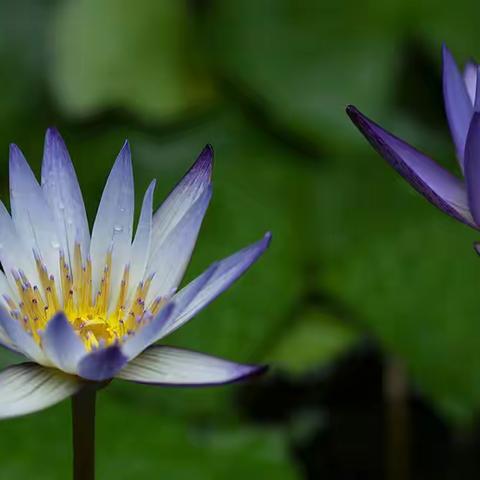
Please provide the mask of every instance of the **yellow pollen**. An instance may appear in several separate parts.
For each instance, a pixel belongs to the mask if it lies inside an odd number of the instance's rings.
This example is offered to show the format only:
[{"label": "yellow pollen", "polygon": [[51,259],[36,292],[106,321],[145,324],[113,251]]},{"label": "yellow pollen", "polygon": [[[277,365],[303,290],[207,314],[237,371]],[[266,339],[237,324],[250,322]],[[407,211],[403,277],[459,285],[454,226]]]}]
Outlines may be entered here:
[{"label": "yellow pollen", "polygon": [[83,260],[80,245],[76,243],[71,268],[62,252],[59,256],[59,264],[60,280],[57,285],[53,276],[49,272],[39,256],[34,255],[40,284],[32,286],[22,271],[12,271],[19,296],[18,303],[6,295],[5,300],[12,316],[20,322],[26,331],[30,333],[37,343],[41,344],[41,335],[50,319],[59,311],[63,311],[74,329],[84,343],[88,351],[100,347],[122,342],[125,338],[151,319],[153,315],[157,314],[164,304],[164,298],[155,298],[147,308],[145,300],[151,284],[152,276],[139,283],[132,295],[129,295],[129,280],[130,270],[128,264],[124,269],[116,300],[111,298],[112,251],[107,252],[102,277],[97,291],[93,293],[92,272],[92,264],[89,258]]}]

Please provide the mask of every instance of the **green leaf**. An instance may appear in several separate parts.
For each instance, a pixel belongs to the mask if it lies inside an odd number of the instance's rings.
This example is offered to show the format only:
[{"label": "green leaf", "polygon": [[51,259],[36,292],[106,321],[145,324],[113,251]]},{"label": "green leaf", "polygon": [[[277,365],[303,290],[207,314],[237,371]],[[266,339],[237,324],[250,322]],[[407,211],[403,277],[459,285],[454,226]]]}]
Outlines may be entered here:
[{"label": "green leaf", "polygon": [[54,27],[53,46],[56,51],[52,68],[52,76],[54,92],[63,108],[73,116],[85,116],[110,108],[123,108],[147,118],[173,119],[193,109],[197,109],[209,102],[212,96],[212,90],[204,67],[195,49],[199,46],[192,39],[192,26],[189,22],[187,1],[161,1],[149,0],[138,2],[111,0],[83,0],[76,2],[68,2],[60,5]]},{"label": "green leaf", "polygon": [[[155,477],[179,480],[195,478],[203,480],[242,479],[246,476],[253,478],[277,478],[283,480],[293,480],[299,477],[288,461],[286,437],[280,429],[259,429],[245,425],[215,423],[215,417],[201,420],[171,420],[168,411],[157,408],[140,408],[136,402],[123,403],[107,392],[102,391],[97,402],[97,467],[98,477],[123,479]],[[9,478],[29,478],[54,480],[68,478],[71,470],[71,451],[68,403],[64,401],[61,405],[37,414],[3,422],[0,448],[3,453],[1,470],[3,475]],[[162,389],[164,395],[170,394],[168,389]]]},{"label": "green leaf", "polygon": [[361,154],[333,162],[318,175],[318,185],[312,206],[317,224],[319,254],[324,260],[323,269],[318,276],[319,288],[328,292],[354,312],[363,328],[368,329],[385,348],[404,359],[415,383],[442,413],[459,422],[470,420],[480,405],[480,360],[477,341],[480,335],[480,305],[478,301],[478,287],[480,283],[480,263],[472,248],[475,233],[436,210],[417,194],[373,152],[367,156]]},{"label": "green leaf", "polygon": [[282,367],[295,374],[301,374],[330,364],[341,355],[351,348],[358,339],[358,335],[352,327],[341,322],[341,320],[327,313],[312,309],[295,318],[284,329],[283,337],[265,356],[273,365]]},{"label": "green leaf", "polygon": [[282,125],[322,149],[327,145],[342,149],[345,141],[359,142],[345,120],[343,109],[347,103],[357,103],[376,117],[387,110],[387,102],[393,92],[397,63],[396,47],[401,29],[401,18],[398,14],[403,4],[397,0],[385,2],[343,0],[334,7],[313,0],[294,2],[287,0],[269,0],[254,2],[240,2],[233,0],[219,0],[213,2],[207,33],[210,37],[212,53],[223,76],[241,92],[249,95],[251,101],[258,101],[267,112],[272,122]]}]

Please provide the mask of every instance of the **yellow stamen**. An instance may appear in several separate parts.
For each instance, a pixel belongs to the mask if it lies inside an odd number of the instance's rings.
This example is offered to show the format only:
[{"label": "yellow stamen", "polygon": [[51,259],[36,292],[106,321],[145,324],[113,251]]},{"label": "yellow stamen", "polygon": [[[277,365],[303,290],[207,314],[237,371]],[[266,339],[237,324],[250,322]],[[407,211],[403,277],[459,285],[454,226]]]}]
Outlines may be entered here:
[{"label": "yellow stamen", "polygon": [[144,304],[152,281],[152,277],[147,278],[136,287],[133,295],[129,294],[129,282],[130,270],[129,265],[125,266],[117,297],[113,299],[111,290],[112,284],[111,274],[112,270],[112,251],[107,252],[103,274],[97,291],[93,296],[92,287],[92,264],[89,258],[83,259],[80,244],[75,244],[71,268],[63,252],[59,256],[59,280],[56,284],[54,277],[50,275],[40,256],[35,253],[35,260],[38,274],[39,284],[32,287],[22,270],[12,272],[19,296],[18,303],[6,295],[4,299],[13,317],[17,319],[39,344],[41,344],[41,332],[45,329],[48,322],[56,312],[63,311],[76,332],[83,341],[88,350],[120,342],[159,311],[165,303],[159,298],[152,301],[148,309]]}]

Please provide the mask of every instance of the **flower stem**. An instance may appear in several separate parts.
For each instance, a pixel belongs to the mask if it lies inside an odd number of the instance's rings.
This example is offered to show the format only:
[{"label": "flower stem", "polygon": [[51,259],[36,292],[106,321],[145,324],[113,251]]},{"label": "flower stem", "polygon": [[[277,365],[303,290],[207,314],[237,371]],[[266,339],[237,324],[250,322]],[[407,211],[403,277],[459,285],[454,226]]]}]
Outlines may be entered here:
[{"label": "flower stem", "polygon": [[72,419],[73,441],[73,480],[94,480],[95,476],[95,413],[96,389],[87,387],[72,397]]}]

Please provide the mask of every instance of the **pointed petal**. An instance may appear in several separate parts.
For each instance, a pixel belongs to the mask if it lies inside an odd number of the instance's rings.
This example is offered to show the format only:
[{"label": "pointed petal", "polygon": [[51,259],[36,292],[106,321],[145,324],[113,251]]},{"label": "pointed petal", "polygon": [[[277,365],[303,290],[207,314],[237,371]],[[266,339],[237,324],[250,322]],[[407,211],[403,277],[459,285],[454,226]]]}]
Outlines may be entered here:
[{"label": "pointed petal", "polygon": [[51,362],[47,358],[39,346],[30,334],[28,334],[16,319],[12,318],[10,314],[2,307],[0,307],[0,326],[6,333],[11,342],[15,345],[16,349],[28,358],[37,363],[47,366],[52,366]]},{"label": "pointed petal", "polygon": [[[480,110],[480,82],[477,82],[475,85],[475,93],[474,108],[474,112],[479,112]],[[479,73],[480,67],[477,66],[477,78]]]},{"label": "pointed petal", "polygon": [[81,380],[53,369],[43,367],[32,363],[24,363],[17,365],[11,366],[0,372],[0,418],[4,419],[24,415],[48,408],[80,391],[84,384]]},{"label": "pointed petal", "polygon": [[218,266],[214,264],[195,280],[194,284],[183,295],[178,297],[177,301],[165,305],[159,313],[153,320],[127,339],[122,348],[123,353],[130,359],[136,356],[147,347],[161,338],[162,333],[172,318],[176,318],[195,298],[212,277]]},{"label": "pointed petal", "polygon": [[184,386],[208,386],[225,384],[237,381],[262,373],[266,370],[266,366],[244,365],[235,363],[216,357],[188,350],[159,345],[155,345],[150,347],[118,373],[115,377],[139,383],[159,385]]},{"label": "pointed petal", "polygon": [[53,214],[63,251],[67,253],[66,258],[72,258],[74,250],[75,243],[79,242],[84,259],[89,252],[90,237],[88,223],[83,199],[75,172],[68,151],[62,138],[57,130],[50,127],[46,132],[41,176],[43,192]]},{"label": "pointed petal", "polygon": [[472,106],[475,102],[476,93],[477,85],[477,71],[478,67],[476,63],[470,60],[465,66],[463,76],[464,81]]},{"label": "pointed petal", "polygon": [[443,90],[445,106],[448,121],[453,140],[455,145],[458,158],[463,171],[463,161],[466,137],[473,112],[473,104],[469,96],[466,85],[451,53],[444,44],[443,49]]},{"label": "pointed petal", "polygon": [[122,352],[129,360],[135,357],[155,341],[158,333],[171,316],[175,308],[175,304],[171,303],[161,309],[161,311],[147,324],[129,337],[122,346]]},{"label": "pointed petal", "polygon": [[[250,266],[261,256],[268,246],[271,240],[271,234],[267,233],[261,240],[226,258],[215,264],[215,269],[209,280],[200,289],[197,283],[200,277],[194,280],[173,297],[173,301],[177,304],[185,306],[182,310],[178,309],[167,324],[163,328],[157,340],[166,336],[179,328],[183,325],[224,291],[230,287],[237,279],[241,277]],[[191,297],[191,289],[195,290],[199,289],[198,293],[191,301],[186,302],[184,297]]]},{"label": "pointed petal", "polygon": [[[152,246],[160,246],[174,228],[192,206],[210,185],[213,165],[213,148],[208,144],[201,153],[194,164],[183,178],[173,190],[154,215],[153,219]],[[150,257],[153,258],[153,251]]]},{"label": "pointed petal", "polygon": [[65,372],[73,374],[77,374],[77,367],[79,360],[87,354],[84,344],[77,334],[74,331],[63,312],[59,312],[49,321],[42,337],[42,345],[45,353],[54,365]]},{"label": "pointed petal", "polygon": [[43,192],[22,153],[16,145],[10,145],[10,196],[12,216],[19,237],[26,242],[29,255],[34,250],[39,253],[49,272],[58,278],[58,263],[60,243],[52,212],[48,205]]},{"label": "pointed petal", "polygon": [[150,298],[163,297],[168,297],[175,291],[181,281],[190,260],[206,210],[210,201],[212,192],[211,187],[207,187],[201,195],[183,216],[182,218],[170,232],[163,242],[159,245],[152,244],[152,252],[147,271],[154,276],[150,288]]},{"label": "pointed petal", "polygon": [[92,232],[91,244],[90,249],[92,264],[94,293],[96,292],[102,276],[108,251],[112,248],[112,284],[110,297],[116,301],[116,292],[119,286],[125,265],[129,263],[132,234],[134,207],[134,188],[130,149],[128,142],[125,143],[116,160],[107,181],[98,209]]},{"label": "pointed petal", "polygon": [[94,381],[103,381],[113,378],[118,371],[125,365],[128,360],[119,346],[115,345],[109,347],[94,351],[85,356],[78,364],[78,375],[83,378]]},{"label": "pointed petal", "polygon": [[0,202],[0,261],[12,289],[12,293],[16,298],[17,294],[15,282],[12,275],[12,270],[18,271],[20,269],[26,274],[30,281],[39,283],[33,255],[25,246],[25,244],[18,234],[14,224],[7,210],[2,202]]},{"label": "pointed petal", "polygon": [[135,290],[139,282],[145,277],[147,262],[150,250],[152,226],[152,218],[153,196],[156,181],[152,181],[147,190],[144,197],[141,212],[134,240],[132,245],[132,249],[130,267],[130,282],[133,290]]},{"label": "pointed petal", "polygon": [[477,228],[469,211],[465,186],[460,180],[432,160],[409,145],[385,130],[365,116],[354,107],[349,105],[347,112],[353,122],[379,154],[396,170],[421,194],[429,201],[447,214],[468,225]]},{"label": "pointed petal", "polygon": [[480,223],[480,139],[480,113],[476,112],[473,116],[468,135],[465,152],[465,176],[467,188],[469,206],[473,217],[477,223]]}]

